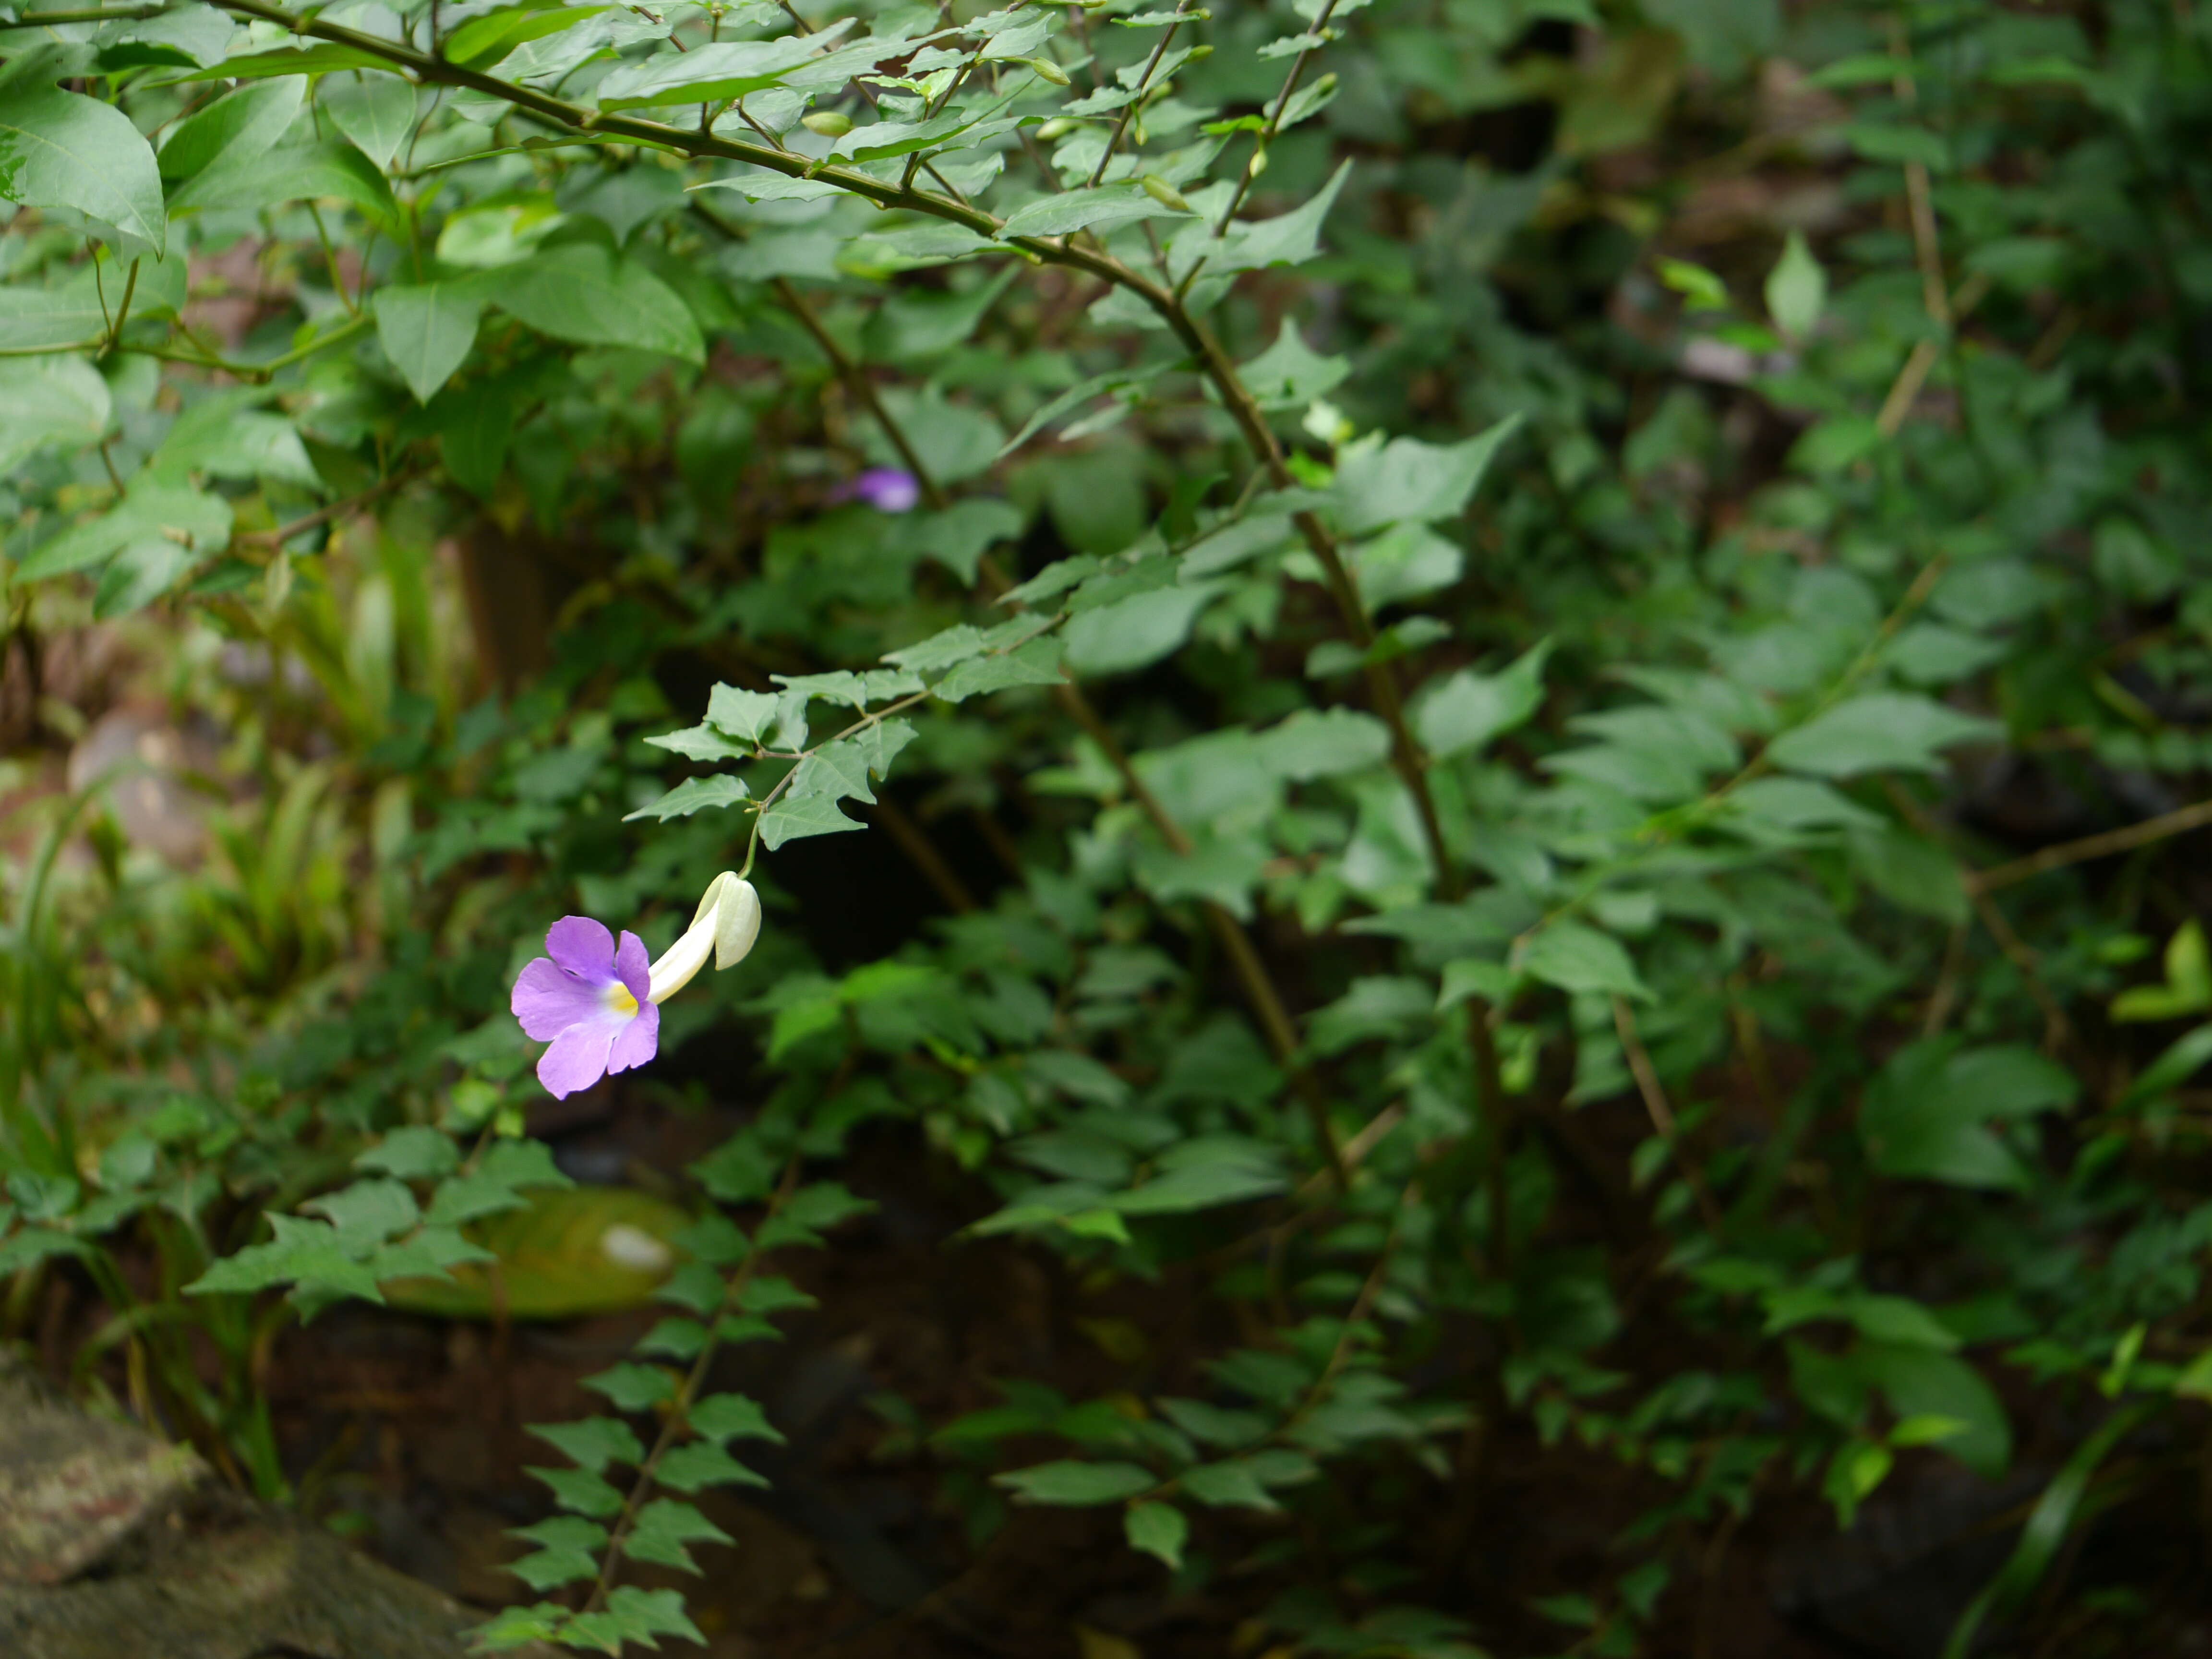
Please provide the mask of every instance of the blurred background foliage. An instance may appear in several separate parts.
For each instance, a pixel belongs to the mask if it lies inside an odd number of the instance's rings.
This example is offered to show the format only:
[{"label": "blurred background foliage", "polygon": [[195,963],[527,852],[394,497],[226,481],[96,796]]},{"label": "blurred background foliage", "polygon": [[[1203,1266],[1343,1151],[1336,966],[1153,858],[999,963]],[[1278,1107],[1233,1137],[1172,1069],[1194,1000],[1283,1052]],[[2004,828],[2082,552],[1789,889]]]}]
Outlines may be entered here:
[{"label": "blurred background foliage", "polygon": [[[514,1579],[470,1578],[497,1641],[711,1639],[716,1650],[1597,1656],[2190,1652],[2206,1639],[2209,968],[2199,921],[2212,735],[2212,14],[2186,0],[1403,0],[990,14],[966,126],[872,162],[848,137],[948,107],[912,45],[877,76],[643,107],[695,149],[544,113],[697,86],[677,58],[851,15],[878,41],[975,23],[963,6],[404,7],[345,0],[301,37],[259,5],[17,9],[0,32],[0,129],[125,143],[65,96],[118,111],[155,147],[93,185],[20,148],[0,263],[0,451],[7,459],[0,777],[0,1322],[88,1396],[191,1443],[228,1477],[406,1557],[379,1498],[411,1478],[363,1438],[393,1407],[317,1396],[352,1330],[634,1313],[549,1360],[568,1392],[497,1407],[496,1521],[536,1546]],[[754,954],[667,1005],[656,1065],[550,1103],[505,1000],[548,922],[580,912],[663,947],[757,834],[767,923]],[[764,1477],[838,1579],[765,1638],[712,1599]],[[775,828],[775,762],[905,718],[908,739],[839,791],[856,821]],[[915,191],[1046,224],[1097,170],[1121,205],[1025,250],[956,234]],[[331,29],[444,51],[508,89],[404,80]],[[1032,1287],[1013,1335],[964,1310],[977,1281]],[[843,1355],[836,1432],[801,1424],[820,1355]],[[721,714],[723,688],[780,698],[776,738]],[[749,1358],[813,1298],[790,1376]],[[801,185],[734,146],[849,163]],[[575,1467],[530,1480],[525,1412]],[[1340,538],[1346,593],[1297,515]],[[1096,259],[1176,292],[1164,313]]]}]

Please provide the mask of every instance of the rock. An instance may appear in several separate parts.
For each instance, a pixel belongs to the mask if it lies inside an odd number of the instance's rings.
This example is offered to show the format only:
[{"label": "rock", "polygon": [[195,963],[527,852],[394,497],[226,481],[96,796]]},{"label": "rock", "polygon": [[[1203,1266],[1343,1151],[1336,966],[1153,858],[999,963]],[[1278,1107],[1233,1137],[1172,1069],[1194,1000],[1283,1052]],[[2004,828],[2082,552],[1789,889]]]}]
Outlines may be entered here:
[{"label": "rock", "polygon": [[136,1531],[169,1511],[205,1476],[206,1468],[190,1449],[167,1446],[139,1432],[48,1401],[4,1369],[0,1369],[0,1586],[60,1583],[100,1565]]},{"label": "rock", "polygon": [[14,1659],[454,1659],[468,1655],[467,1632],[482,1617],[426,1586],[365,1559],[331,1534],[214,1484],[198,1457],[126,1425],[99,1420],[59,1401],[0,1353],[0,1653]]},{"label": "rock", "polygon": [[108,802],[128,841],[149,848],[173,866],[186,866],[199,859],[207,842],[206,805],[185,782],[186,775],[210,770],[216,760],[215,744],[206,734],[180,731],[151,712],[125,708],[103,714],[73,747],[68,763],[67,783],[73,793],[106,780]]}]

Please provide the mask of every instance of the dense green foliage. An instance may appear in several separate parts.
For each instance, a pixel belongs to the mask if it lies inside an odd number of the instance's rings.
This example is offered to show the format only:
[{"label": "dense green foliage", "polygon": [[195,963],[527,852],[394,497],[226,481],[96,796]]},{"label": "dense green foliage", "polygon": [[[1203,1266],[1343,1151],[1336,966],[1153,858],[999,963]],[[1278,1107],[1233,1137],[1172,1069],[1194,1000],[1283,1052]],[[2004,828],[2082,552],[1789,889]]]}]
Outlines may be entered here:
[{"label": "dense green foliage", "polygon": [[[757,1477],[729,1449],[775,1432],[750,1400],[702,1391],[718,1345],[764,1340],[799,1292],[762,1262],[854,1213],[838,1159],[855,1127],[893,1119],[998,1195],[971,1231],[1206,1301],[1218,1345],[1161,1370],[1132,1343],[1110,1397],[1071,1401],[1024,1378],[977,1418],[907,1425],[982,1535],[1020,1504],[1107,1506],[1179,1586],[1216,1585],[1294,1651],[1385,1655],[1683,1652],[1702,1562],[1762,1503],[1814,1493],[1846,1528],[1908,1455],[2002,1480],[2032,1441],[2040,1506],[1949,1650],[2058,1594],[2061,1546],[2132,1485],[2106,1476],[2128,1437],[2201,1436],[2212,1205],[2199,1204],[2212,977],[2179,842],[2210,761],[2212,9],[2149,0],[2051,7],[1756,0],[1235,0],[1208,8],[465,4],[189,3],[33,14],[0,33],[0,373],[11,673],[98,629],[163,657],[167,696],[227,734],[205,860],[183,872],[129,844],[105,805],[136,774],[33,796],[14,820],[0,1031],[0,1265],[20,1323],[46,1272],[90,1274],[138,1403],[264,1493],[286,1490],[255,1358],[287,1321],[491,1256],[483,1224],[564,1181],[522,1121],[539,1091],[507,992],[548,923],[574,910],[666,946],[718,870],[744,867],[769,902],[753,954],[668,1002],[659,1049],[696,1091],[744,1079],[760,1109],[690,1179],[671,1315],[598,1388],[608,1413],[543,1431],[568,1461],[490,1641],[604,1649],[690,1632],[680,1595],[623,1583],[623,1563],[705,1561],[720,1534],[685,1496]],[[1640,1510],[1591,1581],[1470,1600],[1454,1565],[1509,1440],[1632,1468]],[[945,914],[891,942],[836,916],[839,865],[930,884]],[[2157,1646],[2157,1607],[2124,1593],[2087,1603],[2079,1628]]]}]

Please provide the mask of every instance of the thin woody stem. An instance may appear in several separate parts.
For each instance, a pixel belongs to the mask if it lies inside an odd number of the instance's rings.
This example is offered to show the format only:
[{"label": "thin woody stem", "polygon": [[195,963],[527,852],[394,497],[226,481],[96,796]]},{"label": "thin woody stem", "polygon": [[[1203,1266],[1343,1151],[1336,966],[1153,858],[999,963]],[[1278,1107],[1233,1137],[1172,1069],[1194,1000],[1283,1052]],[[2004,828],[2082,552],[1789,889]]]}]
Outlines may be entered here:
[{"label": "thin woody stem", "polygon": [[[757,1268],[761,1252],[750,1250],[729,1279],[714,1318],[707,1322],[708,1334],[674,1398],[649,1452],[641,1464],[620,1514],[611,1528],[599,1569],[582,1612],[588,1613],[603,1609],[619,1575],[624,1545],[656,1487],[659,1466],[682,1430],[688,1425],[690,1407],[696,1402],[720,1343],[713,1332],[724,1316],[737,1312],[740,1298]],[[763,1222],[775,1218],[795,1188],[799,1165],[796,1157],[787,1166],[775,1192],[769,1200]]]},{"label": "thin woody stem", "polygon": [[[1324,1158],[1340,1189],[1348,1182],[1348,1172],[1328,1115],[1326,1100],[1312,1072],[1299,1060],[1296,1026],[1243,926],[1222,906],[1208,899],[1202,903],[1209,926],[1227,957],[1279,1060],[1290,1071],[1303,1098]],[[855,390],[913,472],[925,499],[936,509],[945,506],[947,497],[917,455],[900,424],[883,405],[858,364],[843,351],[799,295],[783,278],[776,278],[777,292]],[[1063,706],[1106,756],[1170,850],[1187,856],[1194,846],[1188,833],[1147,786],[1103,717],[1075,684],[1063,681],[1054,690]],[[986,572],[985,585],[1004,592],[1005,581]]]},{"label": "thin woody stem", "polygon": [[1692,1193],[1707,1231],[1717,1235],[1722,1228],[1722,1217],[1701,1174],[1680,1146],[1677,1125],[1659,1078],[1638,1032],[1631,1010],[1625,998],[1616,994],[1612,998],[1612,1012],[1623,1050],[1655,1132],[1664,1144]]},{"label": "thin woody stem", "polygon": [[[554,123],[682,154],[742,161],[789,177],[811,176],[884,205],[902,207],[957,223],[1041,261],[1069,266],[1128,289],[1155,311],[1200,362],[1249,445],[1277,489],[1293,485],[1282,451],[1234,363],[1173,290],[1075,237],[1000,236],[1003,222],[982,209],[936,194],[904,188],[854,168],[823,166],[792,152],[574,105],[523,86],[471,70],[383,38],[296,15],[262,0],[216,0],[225,10],[283,24],[295,32],[373,52],[429,82],[474,89]],[[1392,732],[1394,764],[1413,798],[1443,896],[1455,899],[1463,890],[1462,878],[1447,847],[1421,756],[1407,724],[1395,672],[1388,664],[1369,663],[1365,672],[1371,701]],[[1320,564],[1347,635],[1364,653],[1374,635],[1334,538],[1314,513],[1301,512],[1292,520]]]},{"label": "thin woody stem", "polygon": [[[1257,176],[1257,168],[1268,144],[1276,136],[1290,101],[1316,47],[1309,46],[1301,51],[1292,63],[1271,112],[1256,140],[1253,155],[1248,161],[1237,189],[1214,229],[1216,238],[1224,236]],[[1308,32],[1316,37],[1323,34],[1339,0],[1328,0]]]},{"label": "thin woody stem", "polygon": [[[1001,236],[1002,220],[970,204],[886,180],[854,167],[831,166],[781,149],[585,106],[452,63],[392,40],[292,12],[263,0],[214,0],[223,10],[283,25],[291,32],[368,52],[430,83],[465,88],[501,99],[519,111],[561,127],[683,155],[741,161],[784,176],[815,178],[884,206],[902,208],[954,222],[1039,261],[1072,267],[1129,290],[1156,313],[1195,356],[1275,488],[1295,484],[1279,445],[1231,360],[1171,289],[1136,271],[1111,254],[1071,236]],[[1393,763],[1413,799],[1443,894],[1455,898],[1463,890],[1462,877],[1448,848],[1420,754],[1408,726],[1395,674],[1388,664],[1369,663],[1366,671],[1371,701],[1392,732]],[[1222,911],[1215,926],[1279,1054],[1295,1066],[1296,1032],[1250,941],[1234,917]],[[1375,635],[1334,536],[1312,512],[1299,512],[1292,520],[1317,560],[1349,637],[1364,653]],[[852,361],[838,348],[830,356],[910,465],[926,498],[941,503],[945,496],[862,377],[841,369]],[[1322,1111],[1316,1109],[1316,1127],[1333,1170],[1341,1170],[1341,1158]],[[1165,840],[1188,839],[1166,814],[1146,809]],[[1129,119],[1127,106],[1096,177],[1100,178]],[[1146,80],[1168,51],[1172,26],[1147,64]],[[1068,687],[1073,706],[1090,710],[1079,689]],[[815,337],[829,349],[835,345],[823,331]],[[1179,0],[1179,19],[1191,1]]]},{"label": "thin woody stem", "polygon": [[1966,880],[1970,890],[1984,892],[2072,865],[2123,853],[2212,823],[2212,801],[2197,803],[2126,827],[2048,847],[2027,857],[1970,874]]},{"label": "thin woody stem", "polygon": [[1096,188],[1102,181],[1134,114],[1142,105],[1152,77],[1190,7],[1190,0],[1179,0],[1175,18],[1164,27],[1159,42],[1148,59],[1129,102],[1122,106],[1103,155],[1088,182],[1089,187]]},{"label": "thin woody stem", "polygon": [[[1318,1078],[1300,1055],[1297,1030],[1247,931],[1233,915],[1218,902],[1210,899],[1200,901],[1209,927],[1223,949],[1261,1025],[1268,1044],[1297,1089],[1329,1174],[1340,1191],[1349,1185],[1349,1170],[1328,1114],[1327,1099]],[[1194,845],[1189,836],[1143,780],[1109,727],[1077,687],[1065,683],[1055,689],[1060,701],[1115,769],[1131,795],[1174,853],[1188,856]]]},{"label": "thin woody stem", "polygon": [[[976,46],[969,59],[957,68],[939,98],[924,108],[921,118],[926,122],[941,113],[969,76],[981,61],[989,44],[987,40]],[[900,181],[902,187],[910,188],[916,173],[923,164],[922,152],[917,151],[909,156]]]},{"label": "thin woody stem", "polygon": [[789,280],[780,276],[772,280],[778,299],[789,309],[830,360],[837,374],[872,416],[915,480],[927,507],[939,511],[950,503],[901,427],[890,416],[864,368],[847,353]]}]

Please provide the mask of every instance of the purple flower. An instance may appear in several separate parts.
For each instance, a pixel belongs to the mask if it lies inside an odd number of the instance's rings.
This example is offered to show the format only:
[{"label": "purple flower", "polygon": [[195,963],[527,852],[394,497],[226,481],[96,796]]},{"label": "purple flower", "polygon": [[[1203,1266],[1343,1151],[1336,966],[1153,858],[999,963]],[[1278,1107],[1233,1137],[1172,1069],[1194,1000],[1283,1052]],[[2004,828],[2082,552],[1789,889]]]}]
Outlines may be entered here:
[{"label": "purple flower", "polygon": [[624,930],[618,947],[609,929],[595,920],[571,915],[555,923],[547,933],[548,956],[527,963],[514,987],[510,1007],[530,1038],[551,1042],[536,1068],[542,1085],[557,1098],[586,1088],[608,1073],[638,1066],[653,1058],[657,1049],[659,1007],[649,999],[649,964],[646,948],[637,935]]},{"label": "purple flower", "polygon": [[913,474],[896,468],[870,468],[836,492],[839,500],[858,499],[885,514],[902,514],[911,510],[921,497],[919,482]]}]

